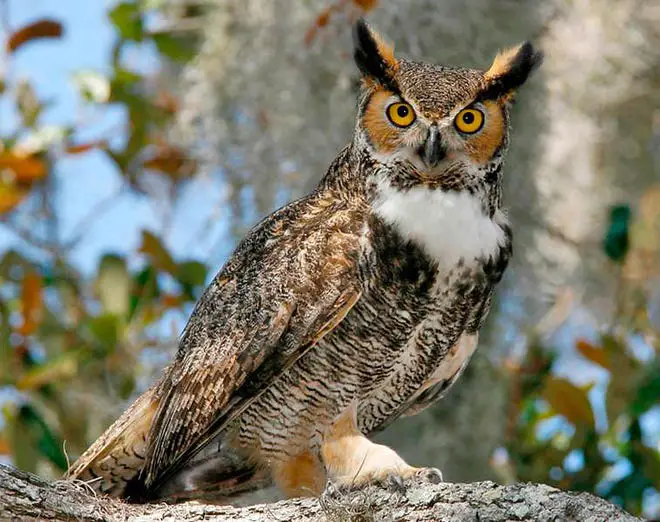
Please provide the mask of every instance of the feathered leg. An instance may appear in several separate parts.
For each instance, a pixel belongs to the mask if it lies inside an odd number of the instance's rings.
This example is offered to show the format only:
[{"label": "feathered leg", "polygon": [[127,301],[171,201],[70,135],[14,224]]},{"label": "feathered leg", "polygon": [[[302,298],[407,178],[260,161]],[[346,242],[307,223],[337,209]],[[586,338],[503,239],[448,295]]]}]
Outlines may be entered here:
[{"label": "feathered leg", "polygon": [[434,483],[442,482],[442,475],[440,471],[434,468],[418,468],[410,466],[392,449],[384,445],[373,443],[359,431],[357,424],[357,405],[354,403],[337,418],[325,436],[321,449],[321,453],[329,480],[341,488],[346,487],[358,487],[371,483],[390,483],[401,484],[403,480],[419,477]]}]

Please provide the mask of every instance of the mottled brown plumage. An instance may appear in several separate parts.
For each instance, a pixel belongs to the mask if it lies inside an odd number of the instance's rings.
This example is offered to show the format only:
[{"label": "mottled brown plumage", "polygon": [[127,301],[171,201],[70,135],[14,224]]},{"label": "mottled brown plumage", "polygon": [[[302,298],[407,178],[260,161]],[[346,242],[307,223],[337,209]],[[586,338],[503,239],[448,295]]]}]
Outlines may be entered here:
[{"label": "mottled brown plumage", "polygon": [[[541,57],[527,44],[498,56],[489,71],[449,68],[395,59],[391,48],[360,21],[355,28],[356,62],[364,75],[353,141],[337,157],[314,193],[271,214],[251,231],[201,297],[181,337],[177,356],[161,378],[75,463],[67,476],[91,480],[98,491],[139,500],[162,498],[227,497],[274,482],[288,495],[318,494],[327,479],[356,484],[393,475],[404,477],[427,472],[407,465],[393,450],[373,444],[365,437],[403,415],[416,413],[438,399],[459,376],[476,347],[477,333],[487,315],[496,283],[500,280],[511,253],[511,232],[501,208],[501,165],[508,143],[508,102]],[[400,112],[388,111],[394,103]]]}]

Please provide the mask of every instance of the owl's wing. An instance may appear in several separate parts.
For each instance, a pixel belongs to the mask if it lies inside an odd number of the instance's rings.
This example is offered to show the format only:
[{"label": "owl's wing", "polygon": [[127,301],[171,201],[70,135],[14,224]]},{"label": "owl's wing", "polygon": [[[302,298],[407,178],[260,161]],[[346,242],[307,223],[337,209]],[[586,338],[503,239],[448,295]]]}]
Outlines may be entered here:
[{"label": "owl's wing", "polygon": [[233,257],[202,296],[182,336],[176,360],[163,384],[161,399],[150,431],[147,458],[141,477],[148,492],[154,491],[245,409],[287,369],[322,337],[338,325],[360,297],[357,273],[357,256],[360,232],[350,211],[337,200],[318,196],[314,202],[302,201],[284,209],[268,218],[246,238]]}]

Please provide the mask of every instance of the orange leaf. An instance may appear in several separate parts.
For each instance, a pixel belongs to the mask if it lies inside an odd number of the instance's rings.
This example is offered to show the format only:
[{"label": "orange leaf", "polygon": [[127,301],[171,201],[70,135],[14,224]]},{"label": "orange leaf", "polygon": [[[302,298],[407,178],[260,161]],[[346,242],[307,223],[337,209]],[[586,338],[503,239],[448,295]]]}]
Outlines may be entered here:
[{"label": "orange leaf", "polygon": [[107,142],[104,140],[99,140],[86,143],[76,144],[77,145],[72,144],[66,147],[66,152],[73,155],[80,154],[86,152],[95,148],[100,148],[102,149],[107,147]]},{"label": "orange leaf", "polygon": [[543,397],[550,405],[554,412],[565,417],[569,421],[575,425],[586,425],[590,427],[594,427],[594,417],[590,402],[585,391],[565,379],[557,378],[547,378],[543,392]]},{"label": "orange leaf", "polygon": [[42,19],[26,26],[13,33],[9,38],[7,42],[7,49],[10,53],[15,51],[21,46],[28,42],[38,39],[47,38],[58,38],[62,36],[63,32],[63,27],[61,23],[51,19]]},{"label": "orange leaf", "polygon": [[22,201],[28,195],[28,190],[24,188],[11,184],[0,183],[0,214],[2,214],[10,211]]},{"label": "orange leaf", "polygon": [[157,107],[170,114],[175,114],[179,108],[179,104],[177,98],[170,93],[166,91],[159,91],[153,103]]},{"label": "orange leaf", "polygon": [[173,177],[185,177],[191,175],[196,168],[196,163],[185,155],[182,149],[169,145],[163,145],[158,148],[151,157],[142,164],[146,168],[160,171]]},{"label": "orange leaf", "polygon": [[166,294],[162,296],[162,303],[164,307],[169,308],[175,308],[181,305],[181,297],[177,295],[171,294]]},{"label": "orange leaf", "polygon": [[580,354],[590,361],[608,370],[612,368],[609,355],[605,349],[596,347],[587,341],[580,338],[575,345]]},{"label": "orange leaf", "polygon": [[354,3],[359,7],[366,12],[371,10],[377,6],[378,2],[378,0],[353,0]]},{"label": "orange leaf", "polygon": [[44,178],[47,172],[45,161],[36,156],[23,156],[7,151],[0,153],[0,171],[9,170],[17,182],[27,183]]},{"label": "orange leaf", "polygon": [[10,454],[10,450],[8,442],[4,439],[0,437],[0,455],[8,455]]},{"label": "orange leaf", "polygon": [[304,40],[305,45],[309,46],[314,39],[319,28],[325,27],[329,22],[331,13],[339,7],[333,4],[321,12],[321,14],[317,17],[312,25],[308,30],[305,35]]},{"label": "orange leaf", "polygon": [[41,314],[43,305],[42,296],[42,280],[40,275],[34,272],[28,272],[24,278],[22,284],[22,301],[21,305],[23,319],[23,323],[19,329],[19,333],[25,336],[29,335],[35,331],[41,319]]},{"label": "orange leaf", "polygon": [[324,27],[328,24],[330,17],[330,13],[326,11],[320,15],[319,16],[316,21],[316,25],[319,27]]}]

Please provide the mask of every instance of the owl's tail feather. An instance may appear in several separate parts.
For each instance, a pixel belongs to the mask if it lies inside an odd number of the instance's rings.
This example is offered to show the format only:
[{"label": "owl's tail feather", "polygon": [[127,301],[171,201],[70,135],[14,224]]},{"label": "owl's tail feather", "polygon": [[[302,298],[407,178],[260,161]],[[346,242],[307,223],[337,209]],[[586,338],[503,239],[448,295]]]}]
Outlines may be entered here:
[{"label": "owl's tail feather", "polygon": [[147,437],[158,406],[157,388],[160,383],[158,382],[136,400],[77,460],[66,473],[65,478],[83,480],[97,492],[116,497],[125,497],[127,485],[136,478],[144,464],[147,451]]},{"label": "owl's tail feather", "polygon": [[221,448],[211,455],[196,459],[183,468],[157,491],[151,495],[151,499],[169,502],[178,502],[192,500],[201,500],[205,502],[223,504],[228,503],[240,495],[270,486],[272,482],[270,471],[249,461],[240,454],[225,448]]},{"label": "owl's tail feather", "polygon": [[97,492],[135,502],[158,500],[175,502],[194,499],[204,499],[208,502],[224,503],[241,494],[269,486],[271,482],[269,471],[257,465],[244,455],[224,445],[221,438],[211,444],[156,491],[146,491],[141,476],[147,453],[147,440],[159,402],[160,380],[137,399],[78,459],[66,473],[65,478],[83,481]]}]

